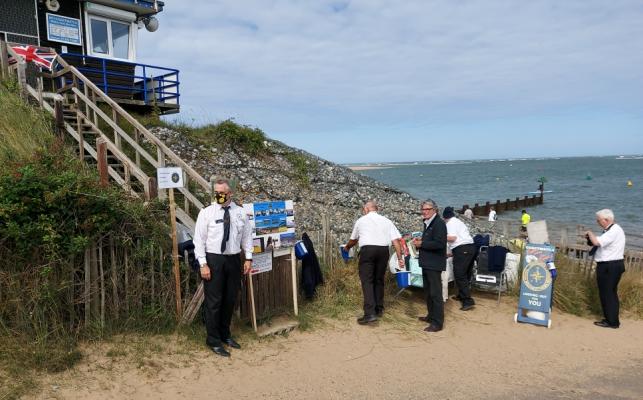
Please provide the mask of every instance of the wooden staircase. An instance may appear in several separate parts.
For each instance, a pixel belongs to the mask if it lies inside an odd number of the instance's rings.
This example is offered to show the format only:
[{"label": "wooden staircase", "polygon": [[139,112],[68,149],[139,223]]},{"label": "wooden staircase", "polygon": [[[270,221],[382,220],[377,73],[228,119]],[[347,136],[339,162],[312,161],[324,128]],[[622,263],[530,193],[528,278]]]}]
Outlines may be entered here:
[{"label": "wooden staircase", "polygon": [[[145,200],[167,197],[166,191],[157,189],[155,169],[167,166],[175,166],[183,168],[185,187],[178,189],[176,214],[179,221],[194,231],[197,214],[204,206],[204,202],[210,201],[211,183],[200,175],[138,121],[76,69],[59,56],[55,57],[59,67],[54,73],[38,72],[31,68],[11,49],[11,45],[0,40],[0,74],[3,79],[17,79],[23,98],[37,103],[55,117],[58,134],[69,136],[75,141],[78,157],[98,169],[103,183],[113,182],[119,185],[133,196]],[[182,316],[181,323],[188,323],[193,320],[203,300],[202,282]],[[36,82],[36,88],[28,82]],[[11,56],[15,62],[8,63]]]}]

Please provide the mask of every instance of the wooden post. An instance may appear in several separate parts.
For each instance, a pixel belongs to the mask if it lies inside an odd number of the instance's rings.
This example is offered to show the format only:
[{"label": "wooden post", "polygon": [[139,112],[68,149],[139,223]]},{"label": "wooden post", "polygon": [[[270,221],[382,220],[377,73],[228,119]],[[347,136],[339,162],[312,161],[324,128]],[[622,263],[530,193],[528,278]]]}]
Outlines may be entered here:
[{"label": "wooden post", "polygon": [[181,314],[182,314],[181,309],[180,274],[178,256],[177,229],[176,231],[176,206],[174,196],[174,189],[170,188],[168,192],[169,194],[171,226],[172,242],[172,249],[173,269],[175,281],[175,294],[176,306],[177,320],[180,320]]},{"label": "wooden post", "polygon": [[257,323],[256,318],[255,301],[254,297],[253,280],[253,275],[249,272],[247,276],[248,282],[248,288],[250,292],[251,310],[251,320],[254,331],[257,332]]},{"label": "wooden post", "polygon": [[97,164],[99,173],[100,181],[100,185],[103,187],[107,187],[109,183],[108,167],[107,154],[107,144],[103,138],[98,138],[96,143],[97,145]]},{"label": "wooden post", "polygon": [[98,246],[98,260],[99,272],[100,294],[100,316],[101,328],[104,328],[105,324],[105,303],[106,293],[104,276],[103,253],[103,244],[101,239]]},{"label": "wooden post", "polygon": [[147,186],[145,189],[146,200],[152,200],[158,197],[159,192],[158,191],[158,186],[156,178],[150,177],[149,176]]},{"label": "wooden post", "polygon": [[9,78],[8,59],[8,47],[6,42],[4,41],[0,41],[0,76],[5,79]]},{"label": "wooden post", "polygon": [[85,327],[89,327],[89,322],[91,310],[90,302],[91,288],[91,271],[90,264],[91,252],[89,247],[85,249],[84,260],[84,309],[85,313],[84,319],[85,323]]},{"label": "wooden post", "polygon": [[128,318],[129,316],[130,309],[129,302],[129,262],[128,251],[126,247],[124,250],[124,281],[125,301],[125,305],[127,316]]},{"label": "wooden post", "polygon": [[111,234],[109,238],[110,256],[111,278],[112,282],[113,312],[113,317],[118,320],[119,312],[118,286],[118,274],[116,266],[116,257],[114,244],[114,240]]},{"label": "wooden post", "polygon": [[26,63],[22,62],[18,62],[17,67],[17,75],[21,96],[25,99],[29,98],[28,97],[27,85],[26,76]]},{"label": "wooden post", "polygon": [[63,106],[62,101],[58,100],[55,100],[54,107],[55,123],[56,133],[61,139],[64,135],[65,128],[64,125]]},{"label": "wooden post", "polygon": [[293,301],[293,307],[295,316],[298,316],[297,285],[297,272],[296,268],[297,264],[297,260],[295,256],[295,251],[294,246],[291,250],[291,267],[292,279]]}]

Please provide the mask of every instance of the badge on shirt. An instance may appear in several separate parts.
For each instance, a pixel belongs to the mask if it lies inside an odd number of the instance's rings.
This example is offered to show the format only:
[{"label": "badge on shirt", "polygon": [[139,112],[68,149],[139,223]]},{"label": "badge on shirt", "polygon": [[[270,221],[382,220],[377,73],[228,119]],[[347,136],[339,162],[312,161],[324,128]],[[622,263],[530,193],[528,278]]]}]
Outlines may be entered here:
[{"label": "badge on shirt", "polygon": [[217,219],[219,220],[215,220],[216,225],[217,224],[222,223],[225,221],[222,219]]}]

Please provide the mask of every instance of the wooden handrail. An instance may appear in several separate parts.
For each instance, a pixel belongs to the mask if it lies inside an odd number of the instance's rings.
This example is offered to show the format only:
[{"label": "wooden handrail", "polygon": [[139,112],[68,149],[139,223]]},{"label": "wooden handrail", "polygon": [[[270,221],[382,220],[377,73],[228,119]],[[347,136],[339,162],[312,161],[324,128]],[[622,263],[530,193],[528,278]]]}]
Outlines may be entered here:
[{"label": "wooden handrail", "polygon": [[154,135],[137,120],[134,118],[121,107],[74,67],[69,65],[62,57],[57,56],[57,61],[64,67],[69,67],[69,71],[78,79],[80,80],[98,96],[104,102],[111,106],[119,115],[132,125],[148,140],[162,150],[163,154],[175,164],[185,170],[187,174],[201,186],[204,190],[209,191],[209,182],[205,179],[170,149],[159,139]]},{"label": "wooden handrail", "polygon": [[[91,108],[96,113],[113,129],[124,139],[154,167],[158,167],[158,161],[155,159],[133,139],[117,124],[109,117],[94,103],[84,95],[81,91],[74,87],[71,91],[74,93],[85,102],[87,106]],[[95,126],[87,116],[85,116],[85,120]]]}]

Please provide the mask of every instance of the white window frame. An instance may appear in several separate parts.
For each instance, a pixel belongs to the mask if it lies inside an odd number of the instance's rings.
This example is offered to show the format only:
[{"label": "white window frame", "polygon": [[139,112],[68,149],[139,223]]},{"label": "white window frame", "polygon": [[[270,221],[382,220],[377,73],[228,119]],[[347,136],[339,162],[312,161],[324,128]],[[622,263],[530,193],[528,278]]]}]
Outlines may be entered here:
[{"label": "white window frame", "polygon": [[[136,47],[138,27],[135,21],[120,19],[98,14],[92,13],[85,11],[85,33],[87,46],[86,47],[87,54],[91,56],[102,58],[135,62],[136,60]],[[127,25],[129,26],[129,33],[128,54],[128,58],[119,58],[114,56],[112,31],[111,22],[115,22]],[[106,22],[107,26],[108,54],[98,53],[93,52],[93,41],[91,35],[91,20],[93,19]]]}]

